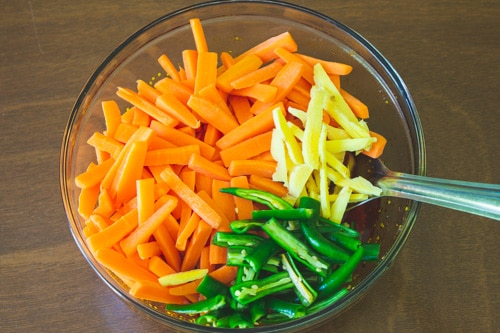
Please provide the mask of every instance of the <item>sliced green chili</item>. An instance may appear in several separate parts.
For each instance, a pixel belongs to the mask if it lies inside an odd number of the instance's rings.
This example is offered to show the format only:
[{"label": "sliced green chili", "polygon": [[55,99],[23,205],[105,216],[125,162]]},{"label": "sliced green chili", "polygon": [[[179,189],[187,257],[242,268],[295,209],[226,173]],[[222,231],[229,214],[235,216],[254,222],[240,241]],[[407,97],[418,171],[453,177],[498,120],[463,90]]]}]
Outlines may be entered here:
[{"label": "sliced green chili", "polygon": [[227,295],[229,289],[227,285],[219,281],[207,274],[201,281],[196,290],[201,294],[207,298],[210,298],[219,295]]},{"label": "sliced green chili", "polygon": [[231,294],[236,301],[245,305],[271,294],[276,293],[288,289],[293,288],[293,283],[288,273],[286,272],[280,272],[261,279],[240,282],[230,287]]},{"label": "sliced green chili", "polygon": [[330,296],[340,288],[348,279],[354,271],[360,262],[362,258],[364,250],[364,247],[359,247],[350,258],[323,281],[319,286],[317,290],[318,292],[318,299],[323,299]]},{"label": "sliced green chili", "polygon": [[336,232],[332,233],[327,233],[323,235],[329,240],[337,245],[342,248],[353,252],[356,251],[359,246],[361,246],[361,240],[357,238],[352,238],[341,232]]},{"label": "sliced green chili", "polygon": [[254,270],[258,272],[268,261],[271,257],[275,255],[281,248],[271,237],[262,241],[253,251],[249,252],[245,259],[245,260]]},{"label": "sliced green chili", "polygon": [[231,315],[230,315],[228,320],[230,329],[231,328],[250,328],[254,327],[253,323],[249,320],[243,316],[244,315],[240,312],[236,312]]},{"label": "sliced green chili", "polygon": [[252,252],[254,248],[247,246],[229,246],[227,249],[227,253],[226,264],[229,266],[249,266],[249,264],[246,260],[248,254]]},{"label": "sliced green chili", "polygon": [[294,289],[301,303],[305,306],[310,306],[315,300],[317,296],[317,292],[312,288],[308,282],[297,268],[293,259],[288,253],[281,255],[283,268],[287,271],[291,278],[294,284]]},{"label": "sliced green chili", "polygon": [[251,230],[253,230],[261,228],[264,223],[263,221],[245,220],[235,220],[230,223],[230,228],[234,233],[243,234]]},{"label": "sliced green chili", "polygon": [[215,233],[212,242],[214,244],[222,247],[235,246],[246,246],[255,247],[259,245],[259,244],[265,239],[257,235],[251,234],[236,234],[229,232],[223,232],[219,231]]},{"label": "sliced green chili", "polygon": [[364,248],[364,250],[362,260],[363,261],[377,261],[380,257],[380,244],[378,243],[368,243],[360,245]]},{"label": "sliced green chili", "polygon": [[266,303],[265,299],[259,299],[259,300],[252,302],[250,307],[250,311],[251,321],[255,324],[259,322],[259,320],[267,314],[266,307]]},{"label": "sliced green chili", "polygon": [[252,219],[257,220],[266,220],[273,217],[279,220],[303,220],[310,219],[314,212],[312,209],[304,208],[293,208],[295,209],[272,210],[254,210],[252,213]]},{"label": "sliced green chili", "polygon": [[264,191],[252,189],[240,188],[230,187],[220,189],[221,192],[230,194],[249,200],[260,203],[272,209],[280,209],[278,210],[287,209],[291,209],[294,207],[292,205],[283,199],[278,196]]},{"label": "sliced green chili", "polygon": [[226,305],[226,297],[223,295],[218,295],[213,297],[202,300],[195,303],[185,304],[166,304],[166,311],[173,311],[178,313],[189,314],[197,314],[216,310],[220,309]]},{"label": "sliced green chili", "polygon": [[298,239],[275,219],[271,218],[264,224],[263,229],[270,237],[297,260],[316,273],[321,276],[326,277],[330,265],[324,260],[313,250],[305,243]]},{"label": "sliced green chili", "polygon": [[349,292],[347,288],[342,288],[336,292],[332,295],[322,300],[316,302],[312,305],[306,309],[308,314],[311,313],[321,310],[326,307],[338,301]]},{"label": "sliced green chili", "polygon": [[[319,222],[323,223],[325,226],[324,228],[332,228],[335,230],[342,232],[349,236],[353,238],[360,238],[360,235],[358,231],[352,228],[346,226],[340,223],[335,222],[322,217],[319,217]],[[323,230],[322,231],[323,227],[319,227],[322,232],[326,232],[326,230]]]},{"label": "sliced green chili", "polygon": [[291,319],[294,319],[302,317],[306,315],[306,307],[301,304],[290,302],[285,301],[274,297],[272,297],[266,300],[266,304],[269,310],[286,316]]}]

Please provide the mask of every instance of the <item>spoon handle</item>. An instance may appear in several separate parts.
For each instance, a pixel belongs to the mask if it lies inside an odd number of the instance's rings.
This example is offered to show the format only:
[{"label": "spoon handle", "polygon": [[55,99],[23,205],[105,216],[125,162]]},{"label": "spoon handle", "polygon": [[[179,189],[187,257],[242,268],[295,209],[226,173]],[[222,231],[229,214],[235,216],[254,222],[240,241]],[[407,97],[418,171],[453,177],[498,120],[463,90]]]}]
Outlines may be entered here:
[{"label": "spoon handle", "polygon": [[382,189],[384,195],[399,197],[432,204],[456,210],[478,215],[497,220],[500,220],[500,185],[496,184],[490,184],[433,178],[390,171],[376,183]]}]

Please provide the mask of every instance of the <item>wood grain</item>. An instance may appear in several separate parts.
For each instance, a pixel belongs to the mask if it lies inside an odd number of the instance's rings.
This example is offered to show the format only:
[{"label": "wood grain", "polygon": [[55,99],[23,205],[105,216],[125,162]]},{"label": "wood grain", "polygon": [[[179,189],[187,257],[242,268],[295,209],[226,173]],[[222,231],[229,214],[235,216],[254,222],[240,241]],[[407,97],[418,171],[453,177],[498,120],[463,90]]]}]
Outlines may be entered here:
[{"label": "wood grain", "polygon": [[[70,235],[59,192],[59,151],[66,120],[80,90],[92,72],[109,53],[130,34],[161,15],[199,1],[97,1],[14,1],[2,0],[0,4],[0,316],[0,331],[8,332],[166,332],[165,328],[131,309],[103,284],[82,257]],[[427,145],[428,174],[432,176],[499,183],[499,97],[500,5],[498,1],[429,0],[377,1],[310,1],[291,1],[309,7],[337,19],[362,34],[382,52],[406,81],[420,113]],[[391,269],[368,293],[362,301],[340,316],[327,322],[315,331],[330,332],[498,332],[500,304],[499,244],[500,224],[486,219],[425,205],[407,243]]]}]

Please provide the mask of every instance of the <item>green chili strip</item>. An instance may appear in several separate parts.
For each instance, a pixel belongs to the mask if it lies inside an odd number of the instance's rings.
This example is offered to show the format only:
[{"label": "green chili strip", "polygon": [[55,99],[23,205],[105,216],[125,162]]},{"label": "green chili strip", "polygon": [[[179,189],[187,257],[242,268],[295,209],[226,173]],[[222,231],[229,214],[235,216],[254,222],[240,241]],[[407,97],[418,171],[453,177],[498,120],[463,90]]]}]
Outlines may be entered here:
[{"label": "green chili strip", "polygon": [[364,261],[376,261],[379,259],[380,255],[380,244],[378,243],[368,243],[360,245],[364,248],[363,256],[361,260]]},{"label": "green chili strip", "polygon": [[281,248],[271,237],[262,241],[259,246],[254,249],[246,256],[245,260],[254,270],[258,272],[268,261],[271,257],[275,255]]},{"label": "green chili strip", "polygon": [[336,292],[331,296],[327,298],[320,301],[316,302],[312,305],[306,309],[308,314],[321,310],[326,307],[338,301],[349,292],[347,288],[342,288]]},{"label": "green chili strip", "polygon": [[301,304],[290,302],[284,301],[278,298],[273,297],[266,300],[266,303],[269,310],[286,316],[291,319],[294,319],[302,317],[306,315],[306,308]]},{"label": "green chili strip", "polygon": [[332,233],[328,233],[324,234],[326,238],[342,248],[350,251],[353,252],[360,246],[361,246],[361,240],[359,239],[350,237],[345,234],[341,232],[336,232]]},{"label": "green chili strip", "polygon": [[318,256],[319,255],[303,242],[298,239],[275,219],[271,218],[264,224],[263,228],[266,233],[284,249],[288,252],[297,260],[316,273],[321,276],[326,277],[329,268],[329,264]]},{"label": "green chili strip", "polygon": [[252,219],[259,220],[266,220],[270,218],[275,218],[279,220],[305,220],[311,218],[314,212],[312,209],[304,208],[293,208],[295,209],[271,210],[254,210],[252,213]]},{"label": "green chili strip", "polygon": [[219,295],[227,295],[229,290],[227,285],[213,278],[207,273],[201,281],[197,288],[198,292],[207,298],[210,298]]},{"label": "green chili strip", "polygon": [[231,294],[236,301],[245,305],[271,294],[288,289],[293,288],[293,283],[288,273],[286,272],[281,272],[269,276],[262,279],[246,281],[238,283],[230,287]]},{"label": "green chili strip", "polygon": [[217,296],[205,299],[200,301],[196,303],[186,304],[166,304],[166,311],[173,311],[178,313],[189,314],[197,314],[216,310],[221,308],[226,305],[226,300],[225,296],[221,295],[217,295]]},{"label": "green chili strip", "polygon": [[[360,235],[358,231],[349,227],[346,226],[340,223],[335,222],[322,217],[319,217],[319,221],[327,226],[326,228],[332,228],[339,231],[344,233],[349,236],[353,238],[360,238]],[[321,226],[320,229],[322,229]]]},{"label": "green chili strip", "polygon": [[242,188],[229,187],[220,189],[221,192],[230,194],[249,200],[263,204],[272,209],[280,209],[278,210],[287,209],[293,209],[292,205],[280,197],[270,193],[258,190]]},{"label": "green chili strip", "polygon": [[212,243],[219,246],[223,247],[234,246],[244,246],[255,247],[259,245],[259,244],[265,239],[257,235],[251,234],[236,234],[229,232],[224,232],[218,231],[220,232],[216,232],[213,238]]},{"label": "green chili strip", "polygon": [[234,233],[243,234],[251,230],[260,229],[264,223],[263,221],[245,220],[235,220],[230,223],[230,228]]},{"label": "green chili strip", "polygon": [[253,323],[246,319],[241,312],[236,312],[229,316],[229,327],[232,328],[250,328],[254,327]]},{"label": "green chili strip", "polygon": [[281,255],[283,268],[288,272],[294,284],[294,289],[301,303],[306,307],[311,305],[315,300],[317,296],[317,292],[312,288],[297,268],[292,257],[287,253]]}]

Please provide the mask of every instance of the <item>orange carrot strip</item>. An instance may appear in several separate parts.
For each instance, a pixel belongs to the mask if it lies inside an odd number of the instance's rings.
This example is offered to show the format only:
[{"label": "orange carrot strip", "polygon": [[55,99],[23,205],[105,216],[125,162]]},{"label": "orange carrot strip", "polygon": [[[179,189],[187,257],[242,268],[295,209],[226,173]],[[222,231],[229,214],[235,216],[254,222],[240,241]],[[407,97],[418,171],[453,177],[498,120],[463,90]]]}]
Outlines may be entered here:
[{"label": "orange carrot strip", "polygon": [[281,197],[285,197],[288,193],[288,189],[281,183],[273,181],[272,179],[259,176],[255,175],[251,175],[249,178],[249,182],[251,186],[264,191],[272,193]]},{"label": "orange carrot strip", "polygon": [[217,212],[204,201],[185,184],[182,181],[173,171],[171,168],[167,167],[162,171],[160,176],[163,181],[185,202],[207,223],[213,228],[217,229],[221,223],[221,218]]},{"label": "orange carrot strip", "polygon": [[189,160],[188,165],[189,168],[198,173],[201,173],[214,179],[225,180],[229,181],[231,177],[230,177],[226,168],[220,165],[210,161],[198,154],[192,154]]},{"label": "orange carrot strip", "polygon": [[299,109],[307,109],[310,100],[311,99],[299,92],[299,90],[294,88],[290,91],[286,97],[291,101],[296,103],[297,104]]},{"label": "orange carrot strip", "polygon": [[222,150],[223,150],[263,133],[270,131],[274,128],[273,113],[274,108],[279,108],[285,115],[285,110],[282,103],[279,103],[270,107],[265,111],[251,118],[223,136],[221,139],[216,142],[216,146]]},{"label": "orange carrot strip", "polygon": [[178,296],[183,296],[198,293],[197,289],[202,280],[198,279],[181,285],[175,286],[173,286],[169,288],[169,292],[171,295]]},{"label": "orange carrot strip", "polygon": [[383,152],[387,142],[386,138],[380,134],[372,131],[370,131],[370,136],[377,138],[377,141],[373,142],[369,150],[363,150],[362,153],[372,158],[377,158],[381,156]]},{"label": "orange carrot strip", "polygon": [[148,269],[158,277],[160,277],[171,274],[175,273],[176,271],[165,262],[161,257],[157,256],[152,256],[149,261],[148,265]]},{"label": "orange carrot strip", "polygon": [[275,61],[262,67],[239,78],[231,82],[232,89],[240,89],[249,87],[254,85],[274,78],[279,71],[283,66],[280,62]]},{"label": "orange carrot strip", "polygon": [[158,136],[153,138],[148,146],[148,151],[156,150],[161,149],[172,148],[177,147],[177,146],[170,142]]},{"label": "orange carrot strip", "polygon": [[167,113],[167,114],[181,122],[186,125],[192,128],[199,128],[200,122],[186,106],[180,100],[176,98],[174,94],[165,93],[156,98],[156,106]]},{"label": "orange carrot strip", "polygon": [[306,61],[299,57],[295,54],[281,47],[279,47],[274,50],[275,54],[281,58],[281,59],[287,63],[293,62],[297,62],[302,64],[304,66],[302,75],[305,80],[311,84],[314,84],[314,78],[313,67],[306,62]]},{"label": "orange carrot strip", "polygon": [[134,107],[133,119],[132,120],[132,125],[139,126],[149,126],[150,120],[151,122],[151,117],[146,113],[140,109],[136,107]]},{"label": "orange carrot strip", "polygon": [[142,243],[146,242],[149,238],[155,231],[163,222],[172,211],[179,201],[174,197],[170,196],[168,200],[145,221],[136,228],[132,233],[119,242],[122,249],[126,256],[129,256],[133,254],[137,251],[137,246]]},{"label": "orange carrot strip", "polygon": [[201,220],[199,216],[195,213],[193,213],[182,228],[179,229],[179,231],[175,245],[176,248],[180,251],[185,251],[186,249],[187,243],[189,238],[196,229],[198,227],[199,223]]},{"label": "orange carrot strip", "polygon": [[89,218],[95,208],[98,198],[100,190],[99,185],[95,185],[95,186],[82,189],[79,195],[78,200],[78,212],[81,216],[85,218]]},{"label": "orange carrot strip", "polygon": [[100,231],[99,230],[93,223],[89,223],[83,227],[83,232],[86,238],[87,238],[96,233]]},{"label": "orange carrot strip", "polygon": [[212,83],[215,84],[217,77],[217,53],[211,52],[199,52],[198,55],[196,79],[195,77],[194,93],[196,94],[207,85]]},{"label": "orange carrot strip", "polygon": [[[206,269],[209,271],[207,272],[212,272],[214,269],[215,265],[212,265],[210,262],[210,246],[208,245],[203,248],[200,256],[199,267],[201,269]],[[213,233],[216,232],[214,229]]]},{"label": "orange carrot strip", "polygon": [[336,62],[326,61],[302,54],[296,53],[296,55],[306,61],[310,66],[314,66],[316,63],[320,63],[327,73],[328,74],[345,75],[349,74],[352,70],[352,66],[345,64]]},{"label": "orange carrot strip", "polygon": [[158,244],[163,255],[165,259],[169,266],[173,268],[177,273],[180,269],[181,260],[179,251],[175,247],[175,243],[174,239],[170,236],[169,232],[165,224],[160,224],[153,234],[154,238]]},{"label": "orange carrot strip", "polygon": [[104,266],[118,275],[125,277],[133,281],[148,281],[157,283],[157,278],[154,274],[143,268],[127,258],[122,254],[113,249],[105,248],[101,248],[95,253],[95,257],[98,262]]},{"label": "orange carrot strip", "polygon": [[221,71],[229,69],[230,67],[234,65],[236,61],[234,59],[232,55],[228,52],[221,52],[220,56],[223,67],[218,69]]},{"label": "orange carrot strip", "polygon": [[152,129],[161,137],[177,145],[178,146],[197,145],[200,147],[200,154],[206,158],[210,159],[215,155],[216,149],[203,141],[182,132],[177,129],[170,128],[158,122],[152,121],[150,127]]},{"label": "orange carrot strip", "polygon": [[223,162],[226,167],[228,167],[231,161],[234,160],[248,159],[270,150],[272,131],[269,131],[258,135],[236,144],[230,147],[220,151],[220,155]]},{"label": "orange carrot strip", "polygon": [[179,147],[151,150],[146,153],[145,162],[143,163],[147,166],[156,166],[161,165],[174,164],[187,165],[192,154],[200,154],[200,146],[196,145],[188,145]]},{"label": "orange carrot strip", "polygon": [[228,93],[234,89],[231,85],[231,82],[258,69],[263,63],[261,59],[255,54],[251,54],[246,56],[235,62],[232,66],[228,68],[221,74],[217,77],[216,84],[217,88]]},{"label": "orange carrot strip", "polygon": [[[227,227],[227,230],[223,230],[221,229],[217,230],[213,230],[211,237],[211,239],[208,246],[207,246],[209,250],[208,256],[209,266],[213,267],[220,264],[225,264],[227,261],[227,249],[228,248],[215,245],[212,240],[218,230],[219,231],[230,231],[230,227]],[[231,197],[231,201],[233,201],[232,207],[234,207],[234,202]]]},{"label": "orange carrot strip", "polygon": [[126,144],[139,127],[134,125],[125,123],[121,123],[116,130],[113,138],[119,142]]},{"label": "orange carrot strip", "polygon": [[117,103],[113,100],[108,100],[101,103],[105,120],[106,128],[106,136],[113,137],[116,131],[121,122],[121,113]]},{"label": "orange carrot strip", "polygon": [[204,191],[208,193],[212,193],[212,185],[213,179],[208,176],[204,175],[206,174],[197,173],[196,176],[196,184],[195,188],[199,191]]},{"label": "orange carrot strip", "polygon": [[186,79],[191,80],[195,78],[196,73],[196,69],[198,52],[194,50],[187,49],[182,51],[182,57],[184,68],[186,75]]},{"label": "orange carrot strip", "polygon": [[98,204],[93,213],[98,214],[104,217],[110,217],[116,209],[114,200],[111,197],[108,190],[104,189],[102,189],[98,197]]},{"label": "orange carrot strip", "polygon": [[187,246],[186,250],[181,266],[181,271],[187,271],[193,269],[196,265],[199,260],[202,250],[211,235],[212,227],[201,219],[197,228],[193,234]]},{"label": "orange carrot strip", "polygon": [[230,284],[236,277],[237,272],[238,270],[238,266],[230,266],[224,265],[217,269],[212,272],[208,273],[211,277],[225,284]]},{"label": "orange carrot strip", "polygon": [[157,97],[161,96],[161,92],[144,81],[142,80],[137,80],[137,88],[138,94],[142,96],[147,99],[147,100],[153,104],[157,103],[156,102]]},{"label": "orange carrot strip", "polygon": [[215,144],[222,136],[221,132],[217,130],[213,125],[207,124],[203,138],[203,141],[208,144],[212,146],[215,146]]},{"label": "orange carrot strip", "polygon": [[195,43],[197,52],[206,52],[208,51],[208,47],[206,38],[201,22],[199,18],[193,18],[189,20],[189,21],[192,33]]},{"label": "orange carrot strip", "polygon": [[341,84],[340,75],[334,74],[330,74],[328,75],[330,79],[339,91],[341,88]]},{"label": "orange carrot strip", "polygon": [[99,132],[95,132],[87,141],[88,144],[100,150],[101,151],[109,153],[115,160],[123,147],[123,144],[118,141],[110,136],[106,136]]},{"label": "orange carrot strip", "polygon": [[234,90],[230,93],[237,96],[243,96],[252,98],[265,103],[272,102],[275,98],[278,89],[274,86],[258,83],[258,84],[245,88]]},{"label": "orange carrot strip", "polygon": [[225,216],[224,210],[221,206],[221,204],[214,201],[212,197],[206,191],[202,190],[201,189],[198,193],[197,191],[198,196],[205,202],[220,216],[221,220],[221,222],[219,226],[216,230],[229,230],[229,224],[230,222],[226,215]]},{"label": "orange carrot strip", "polygon": [[343,89],[341,89],[340,92],[345,101],[349,106],[355,115],[359,118],[364,119],[368,119],[369,117],[369,113],[368,106],[361,101],[360,100]]},{"label": "orange carrot strip", "polygon": [[155,184],[153,178],[146,178],[144,179],[137,179],[136,184],[137,202],[138,218],[139,226],[143,223],[154,213],[155,189]]},{"label": "orange carrot strip", "polygon": [[[252,216],[252,212],[254,209],[253,203],[251,201],[241,198],[234,196],[233,199],[236,207],[237,219],[250,219]],[[245,176],[239,176],[237,177],[233,177],[230,182],[231,187],[249,188],[248,178]]]},{"label": "orange carrot strip", "polygon": [[179,72],[175,67],[172,62],[166,54],[162,54],[157,60],[160,65],[171,78],[176,81],[180,81],[180,76]]},{"label": "orange carrot strip", "polygon": [[151,258],[151,257],[160,255],[161,253],[159,246],[156,241],[152,241],[150,242],[139,244],[137,246],[137,252],[140,258],[144,260]]},{"label": "orange carrot strip", "polygon": [[106,218],[100,215],[96,214],[92,214],[90,217],[90,222],[95,225],[98,229],[100,231],[104,230],[105,229],[113,223],[113,222]]},{"label": "orange carrot strip", "polygon": [[296,52],[298,47],[297,44],[289,32],[284,32],[284,33],[274,36],[256,45],[245,52],[235,59],[238,60],[250,54],[256,54],[265,63],[266,63],[276,58],[274,51],[277,47],[282,47],[286,49],[291,52]]},{"label": "orange carrot strip", "polygon": [[272,178],[272,176],[275,171],[277,163],[273,161],[257,160],[232,160],[229,166],[228,171],[231,176],[241,176],[256,175],[268,178]]},{"label": "orange carrot strip", "polygon": [[114,159],[108,159],[102,163],[95,166],[95,167],[91,168],[80,174],[75,178],[75,185],[82,189],[89,188],[93,187],[99,184],[104,178],[107,173],[114,163]]},{"label": "orange carrot strip", "polygon": [[228,96],[228,102],[231,107],[236,118],[238,123],[241,124],[248,120],[254,116],[250,111],[251,106],[248,98],[239,96],[234,96],[230,95],[232,96]]},{"label": "orange carrot strip", "polygon": [[136,281],[131,287],[129,293],[136,298],[157,302],[169,304],[184,304],[188,303],[185,297],[180,296],[171,294],[169,288],[162,287],[158,282],[154,283],[147,281]]},{"label": "orange carrot strip", "polygon": [[186,104],[186,103],[190,96],[194,92],[192,88],[180,82],[175,81],[168,77],[158,81],[154,86],[157,90],[163,93],[170,93],[176,96],[182,103]]},{"label": "orange carrot strip", "polygon": [[207,98],[195,95],[193,95],[188,99],[187,105],[202,118],[213,126],[220,131],[225,134],[238,126],[238,124],[234,118],[230,115],[229,115],[214,102]]},{"label": "orange carrot strip", "polygon": [[127,88],[118,87],[117,95],[126,101],[142,110],[155,119],[165,125],[170,126],[175,126],[178,122],[178,121],[156,106],[144,98],[139,95],[135,92]]},{"label": "orange carrot strip", "polygon": [[[221,192],[220,189],[230,187],[230,182],[221,180],[213,179],[212,186],[212,194],[211,196],[216,204],[220,207],[225,215],[230,222],[236,219],[235,210],[235,206],[233,196],[226,193]],[[228,230],[221,230],[223,231],[230,231]]]},{"label": "orange carrot strip", "polygon": [[122,115],[121,117],[121,121],[122,123],[131,124],[133,119],[134,109],[130,107],[127,107],[125,111]]}]

